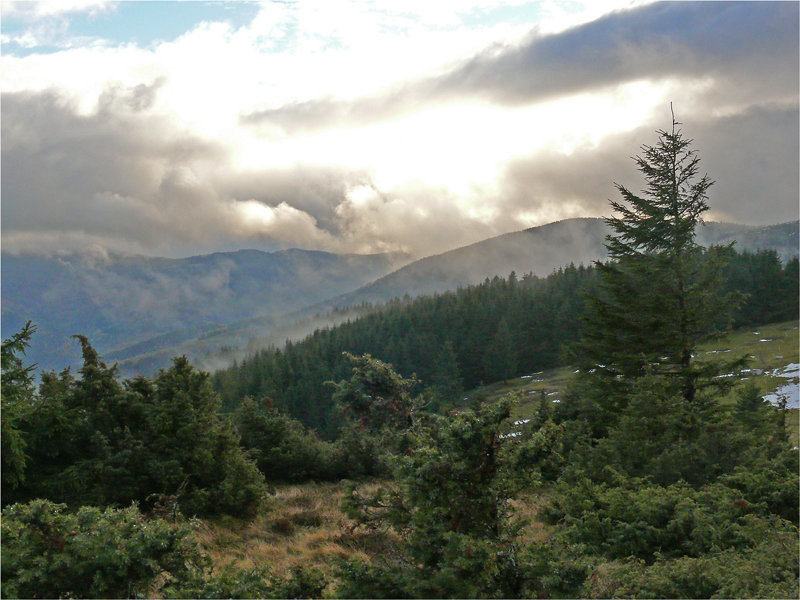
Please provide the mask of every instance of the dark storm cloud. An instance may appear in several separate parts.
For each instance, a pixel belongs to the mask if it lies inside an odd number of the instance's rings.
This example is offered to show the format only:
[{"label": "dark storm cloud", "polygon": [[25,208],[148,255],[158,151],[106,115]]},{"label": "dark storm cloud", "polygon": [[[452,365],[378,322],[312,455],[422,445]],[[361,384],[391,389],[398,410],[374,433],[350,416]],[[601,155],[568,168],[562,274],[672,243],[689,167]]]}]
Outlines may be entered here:
[{"label": "dark storm cloud", "polygon": [[[378,189],[367,166],[338,167],[310,164],[244,170],[230,164],[229,148],[178,130],[174,122],[151,114],[165,81],[157,80],[134,87],[108,86],[91,114],[83,114],[56,92],[11,92],[2,96],[2,152],[3,250],[49,246],[60,249],[97,243],[109,248],[151,254],[181,255],[245,247],[269,249],[288,246],[362,252],[403,249],[420,255],[436,252],[532,224],[568,217],[606,215],[615,180],[637,190],[640,182],[631,158],[643,143],[656,143],[655,129],[669,127],[667,101],[661,115],[630,131],[609,136],[566,155],[544,150],[509,163],[496,187],[488,186],[485,198],[460,198],[451,189],[401,182],[392,189]],[[798,3],[665,3],[613,14],[556,35],[533,35],[519,46],[497,46],[444,76],[409,84],[392,92],[352,102],[320,99],[243,116],[242,121],[279,140],[292,132],[376,121],[470,97],[506,106],[528,103],[576,92],[607,91],[615,84],[642,79],[697,77],[709,82],[686,95],[694,105],[675,105],[687,136],[694,139],[704,168],[717,183],[711,190],[711,209],[717,217],[747,223],[770,223],[798,219]],[[355,187],[375,191],[366,201],[348,197]],[[493,210],[475,214],[468,210],[480,202]],[[715,116],[720,105],[728,116]]]},{"label": "dark storm cloud", "polygon": [[642,78],[656,79],[667,76],[714,76],[737,77],[737,85],[767,87],[774,92],[795,93],[797,89],[798,3],[741,2],[668,2],[654,4],[630,11],[616,12],[592,22],[558,34],[534,38],[517,48],[499,51],[495,55],[478,57],[438,82],[441,92],[485,95],[497,101],[517,103],[583,91]]},{"label": "dark storm cloud", "polygon": [[710,191],[711,208],[722,218],[749,224],[769,224],[797,220],[800,215],[800,114],[797,108],[767,107],[753,107],[738,115],[701,122],[694,126],[686,128],[686,134],[694,140],[694,145],[700,152],[703,167],[716,182]]},{"label": "dark storm cloud", "polygon": [[325,97],[242,115],[242,122],[259,128],[267,136],[348,124],[364,124],[407,113],[423,106],[463,98],[480,98],[507,105],[528,103],[642,79],[656,80],[667,77],[712,77],[714,88],[705,99],[709,102],[727,99],[768,101],[796,95],[798,84],[798,2],[666,2],[610,14],[590,23],[551,35],[534,34],[519,46],[496,46],[441,77],[408,84],[387,93],[350,102]]},{"label": "dark storm cloud", "polygon": [[335,209],[344,199],[348,190],[359,185],[370,185],[370,178],[365,172],[321,165],[307,164],[300,164],[286,167],[252,171],[223,173],[218,176],[218,187],[228,197],[253,199],[273,207],[286,200],[294,207],[308,214],[316,220],[320,228],[333,233],[340,233],[340,225]]},{"label": "dark storm cloud", "polygon": [[[91,234],[122,242],[135,240],[145,245],[154,243],[175,225],[170,213],[196,209],[200,214],[210,199],[209,191],[182,181],[187,166],[195,162],[210,161],[219,156],[219,149],[187,136],[161,135],[170,129],[168,123],[157,118],[137,116],[141,89],[126,97],[118,90],[109,90],[98,112],[87,116],[79,115],[73,106],[55,92],[3,94],[2,163],[3,233],[56,231]],[[127,104],[134,103],[128,112],[119,111],[120,104]]]},{"label": "dark storm cloud", "polygon": [[[798,138],[798,109],[772,108],[752,108],[738,115],[682,124],[682,130],[701,159],[701,169],[715,181],[709,192],[710,213],[715,219],[755,224],[771,224],[798,219],[800,178]],[[609,215],[609,199],[618,199],[614,183],[621,183],[635,192],[643,188],[643,180],[631,157],[641,154],[641,145],[654,145],[658,139],[653,127],[642,126],[628,132],[606,137],[599,146],[580,149],[566,158],[559,153],[541,154],[510,162],[501,183],[500,202],[507,213],[526,210],[536,212],[558,203],[578,206],[583,216]]]},{"label": "dark storm cloud", "polygon": [[[232,168],[225,148],[178,131],[168,120],[147,114],[145,110],[160,83],[128,89],[109,87],[100,97],[97,109],[88,115],[79,114],[75,105],[56,92],[3,94],[2,153],[3,251],[53,251],[82,249],[93,244],[128,252],[180,255],[246,246],[270,250],[288,246],[339,249],[332,235],[340,233],[336,207],[343,202],[348,188],[370,182],[364,174],[321,165],[304,165],[248,171]],[[269,210],[251,215],[247,209],[261,206]]]}]

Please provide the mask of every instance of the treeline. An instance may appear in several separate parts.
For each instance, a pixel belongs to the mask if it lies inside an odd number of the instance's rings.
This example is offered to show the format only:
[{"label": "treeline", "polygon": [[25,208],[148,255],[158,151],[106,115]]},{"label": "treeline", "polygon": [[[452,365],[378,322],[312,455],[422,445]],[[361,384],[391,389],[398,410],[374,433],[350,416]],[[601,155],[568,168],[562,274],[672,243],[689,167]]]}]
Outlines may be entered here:
[{"label": "treeline", "polygon": [[[350,366],[343,352],[359,355],[367,352],[393,365],[404,376],[414,375],[425,385],[432,404],[451,402],[466,389],[563,364],[562,349],[577,340],[585,308],[585,298],[593,293],[598,279],[595,267],[569,265],[544,278],[529,274],[519,279],[513,273],[507,278],[496,277],[481,284],[434,296],[392,301],[372,314],[332,328],[318,330],[300,343],[287,343],[283,349],[268,349],[213,375],[214,386],[221,395],[224,409],[234,409],[245,397],[264,398],[325,437],[335,437],[339,423],[331,402],[332,388],[325,382],[342,380],[350,375]],[[745,299],[733,315],[733,322],[719,324],[736,326],[755,325],[792,319],[798,316],[798,261],[796,257],[783,265],[775,251],[737,252],[728,247],[718,247],[703,253],[706,260],[722,261],[724,288],[740,292]]]}]

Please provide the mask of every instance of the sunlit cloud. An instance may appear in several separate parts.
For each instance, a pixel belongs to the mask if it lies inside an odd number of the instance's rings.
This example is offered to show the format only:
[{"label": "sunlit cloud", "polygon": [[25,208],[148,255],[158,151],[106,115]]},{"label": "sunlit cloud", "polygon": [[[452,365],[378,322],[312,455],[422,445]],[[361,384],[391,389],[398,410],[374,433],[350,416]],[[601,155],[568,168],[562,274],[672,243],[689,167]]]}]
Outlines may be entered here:
[{"label": "sunlit cloud", "polygon": [[[644,143],[652,143],[654,130],[669,125],[671,101],[715,179],[714,214],[749,223],[797,219],[797,164],[798,48],[797,5],[790,3],[493,2],[483,1],[413,2],[264,2],[259,5],[188,3],[170,10],[193,11],[184,30],[171,29],[144,43],[124,27],[136,5],[78,1],[56,11],[50,4],[4,3],[2,74],[3,250],[42,248],[73,247],[85,241],[122,250],[174,255],[243,247],[271,248],[297,246],[343,252],[401,250],[424,255],[498,234],[563,218],[604,214],[614,181],[636,174],[629,157]],[[765,156],[763,166],[750,172],[742,165],[753,155]],[[754,189],[762,190],[758,212],[747,206]],[[155,14],[160,5],[145,2],[143,9]]]}]

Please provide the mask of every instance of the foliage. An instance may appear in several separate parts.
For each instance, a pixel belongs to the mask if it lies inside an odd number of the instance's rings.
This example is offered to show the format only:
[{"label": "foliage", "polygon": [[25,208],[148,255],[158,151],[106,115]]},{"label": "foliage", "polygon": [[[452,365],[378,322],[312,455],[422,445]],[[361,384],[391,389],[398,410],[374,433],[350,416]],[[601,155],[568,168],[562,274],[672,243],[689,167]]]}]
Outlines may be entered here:
[{"label": "foliage", "polygon": [[[342,423],[332,398],[334,390],[324,382],[345,380],[352,375],[352,365],[344,353],[355,355],[370,353],[406,376],[415,373],[419,382],[411,393],[427,392],[428,409],[443,413],[462,404],[462,389],[471,389],[485,383],[563,365],[562,347],[576,342],[585,310],[586,297],[596,293],[597,268],[570,265],[542,278],[529,273],[519,279],[498,277],[478,285],[428,297],[393,301],[356,320],[316,332],[300,342],[287,344],[284,348],[262,350],[246,360],[214,375],[214,386],[221,396],[225,407],[234,408],[246,397],[272,399],[274,405],[327,439],[338,437]],[[798,312],[797,261],[793,259],[783,266],[775,252],[742,253],[725,248],[702,252],[697,261],[714,261],[723,265],[724,294],[735,291],[747,297],[733,316],[737,325],[763,324],[772,320],[796,318]],[[487,357],[503,320],[510,332],[500,362]],[[505,360],[517,369],[496,368]],[[606,383],[592,380],[590,392]]]},{"label": "foliage", "polygon": [[714,376],[742,365],[741,358],[723,366],[703,363],[693,357],[698,343],[730,325],[739,299],[736,293],[723,293],[722,252],[704,253],[695,241],[695,232],[702,215],[708,209],[706,192],[712,183],[707,175],[698,178],[699,159],[673,121],[672,132],[660,131],[656,146],[642,146],[643,155],[634,158],[647,183],[641,197],[617,183],[622,199],[610,203],[617,214],[605,220],[613,231],[606,239],[611,262],[596,265],[600,276],[599,284],[587,301],[587,310],[583,317],[581,338],[574,351],[584,378],[603,381],[591,385],[596,393],[587,397],[588,402],[599,405],[601,411],[594,413],[593,429],[599,436],[627,401],[628,385],[647,371],[673,378],[687,403],[694,404],[698,388],[725,383]]},{"label": "foliage", "polygon": [[394,489],[380,488],[374,495],[363,497],[354,493],[345,507],[346,512],[369,526],[391,525],[403,538],[401,554],[384,564],[368,565],[348,563],[340,574],[344,582],[340,593],[357,596],[442,597],[506,597],[518,594],[521,586],[515,561],[516,549],[513,543],[513,530],[507,518],[507,501],[511,489],[501,470],[499,427],[509,414],[509,402],[452,415],[448,418],[433,418],[427,426],[415,428],[416,435],[410,454],[396,457],[396,477],[398,484]]},{"label": "foliage", "polygon": [[[512,456],[515,465],[535,484],[545,479],[555,481],[542,516],[556,528],[546,544],[528,550],[525,578],[547,594],[600,597],[713,597],[797,594],[798,453],[788,447],[784,413],[763,401],[756,387],[744,388],[734,406],[727,409],[719,405],[720,392],[735,381],[740,359],[712,366],[695,358],[698,342],[727,327],[734,316],[743,320],[782,317],[794,310],[792,301],[775,300],[751,301],[734,311],[739,291],[778,292],[785,285],[792,289],[797,268],[793,261],[781,268],[775,253],[737,255],[729,246],[704,252],[693,243],[696,226],[706,207],[707,176],[695,181],[699,161],[684,138],[674,128],[636,160],[648,183],[642,198],[619,186],[623,201],[611,203],[619,215],[608,220],[614,232],[607,239],[612,262],[596,266],[600,280],[587,297],[580,342],[573,347],[582,374],[549,420],[542,410]],[[751,274],[760,282],[748,288],[744,280]]]},{"label": "foliage", "polygon": [[567,449],[565,447],[565,425],[556,423],[549,418],[540,424],[536,424],[519,439],[513,441],[508,452],[508,472],[526,484],[537,483],[545,481],[553,481],[560,476],[566,464]]},{"label": "foliage", "polygon": [[[752,388],[745,388],[736,406],[728,412],[710,401],[702,412],[691,406],[669,378],[650,374],[633,381],[628,402],[607,434],[589,444],[562,445],[564,463],[543,516],[558,529],[550,545],[567,549],[566,557],[547,556],[553,570],[563,569],[563,561],[587,565],[567,582],[567,589],[543,576],[542,585],[572,595],[639,597],[709,597],[735,590],[785,590],[797,585],[786,566],[797,563],[797,546],[785,544],[791,531],[797,536],[799,453],[789,448],[783,428],[783,414],[760,399]],[[748,582],[757,559],[767,547],[783,553],[770,559],[777,565],[762,589]],[[765,541],[753,537],[754,524],[769,522],[785,533]],[[555,454],[552,450],[541,455],[522,454],[537,466]],[[563,421],[565,441],[577,421]],[[743,569],[738,577],[730,568]]]},{"label": "foliage", "polygon": [[718,407],[713,396],[709,397],[708,392],[700,392],[693,403],[688,403],[671,378],[649,374],[634,381],[631,385],[626,406],[620,410],[615,424],[610,427],[606,436],[598,440],[592,454],[585,460],[585,468],[592,471],[594,479],[603,479],[603,471],[610,467],[632,477],[647,477],[664,486],[683,480],[697,487],[715,479],[748,459],[747,454],[755,443],[763,443]]},{"label": "foliage", "polygon": [[293,569],[290,576],[286,578],[274,575],[267,566],[258,566],[247,570],[227,565],[216,572],[205,570],[195,570],[189,576],[165,587],[164,594],[166,598],[206,598],[213,599],[240,598],[320,598],[326,585],[323,575],[315,569],[300,567]]},{"label": "foliage", "polygon": [[598,569],[587,583],[584,592],[585,597],[613,598],[797,598],[800,573],[798,568],[797,529],[774,517],[750,517],[744,519],[742,531],[746,544],[743,550],[728,549],[699,556],[684,556],[670,559],[661,557],[650,565],[638,558],[611,562]]},{"label": "foliage", "polygon": [[748,324],[777,322],[798,319],[798,258],[794,257],[782,265],[777,252],[764,250],[756,252],[744,251],[738,255],[731,247],[720,247],[715,249],[723,265],[725,288],[727,292],[738,291],[746,293],[747,297],[735,314],[733,327],[740,327]]},{"label": "foliage", "polygon": [[390,429],[408,429],[412,420],[412,404],[410,393],[416,381],[404,379],[394,371],[390,365],[367,355],[358,357],[345,353],[352,366],[353,377],[335,384],[334,402],[341,407],[346,417],[356,422],[364,429],[375,431]]},{"label": "foliage", "polygon": [[2,371],[2,418],[0,422],[2,426],[1,438],[2,442],[2,491],[3,497],[24,482],[27,459],[25,452],[26,443],[23,435],[19,428],[19,423],[26,406],[26,401],[34,391],[31,373],[33,366],[25,366],[21,357],[30,343],[30,339],[36,328],[29,321],[20,332],[3,341],[0,356]]},{"label": "foliage", "polygon": [[294,482],[315,479],[329,480],[341,475],[338,448],[329,442],[322,441],[312,432],[303,427],[302,424],[274,408],[247,398],[237,409],[234,414],[234,420],[241,438],[241,446],[248,450],[263,475],[270,481],[287,481]]},{"label": "foliage", "polygon": [[160,497],[176,495],[181,508],[187,514],[246,513],[254,508],[263,490],[263,479],[238,444],[238,436],[232,427],[217,415],[218,399],[211,389],[208,375],[194,370],[185,358],[176,358],[171,369],[161,371],[153,381],[143,378],[120,382],[115,367],[107,367],[86,339],[80,336],[84,362],[77,379],[66,369],[59,375],[44,373],[37,395],[29,389],[23,401],[25,408],[17,423],[27,445],[29,468],[38,474],[2,498],[5,503],[42,497],[72,505],[91,504],[124,506],[134,500],[150,506]]},{"label": "foliage", "polygon": [[517,370],[517,362],[515,353],[508,350],[515,347],[512,332],[506,319],[501,319],[493,336],[485,352],[483,361],[485,373],[492,374],[492,379],[506,380],[516,374]]},{"label": "foliage", "polygon": [[144,517],[134,505],[124,509],[82,507],[75,512],[67,512],[66,506],[36,499],[28,504],[17,504],[4,508],[2,514],[2,597],[61,598],[117,597],[122,598],[150,596],[159,582],[184,577],[200,558],[199,550],[189,541],[192,525]]},{"label": "foliage", "polygon": [[387,562],[386,564],[370,564],[363,561],[350,560],[342,562],[339,569],[339,574],[341,581],[336,590],[338,598],[410,599],[419,597],[414,588],[413,581],[420,574],[411,565],[398,561]]}]

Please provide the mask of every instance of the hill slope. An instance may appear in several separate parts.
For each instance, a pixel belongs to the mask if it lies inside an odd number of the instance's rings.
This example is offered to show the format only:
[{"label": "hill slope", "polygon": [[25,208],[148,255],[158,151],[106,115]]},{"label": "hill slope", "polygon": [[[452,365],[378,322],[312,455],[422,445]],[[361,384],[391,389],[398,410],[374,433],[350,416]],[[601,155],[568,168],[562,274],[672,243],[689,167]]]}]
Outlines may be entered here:
[{"label": "hill slope", "polygon": [[[519,275],[530,272],[542,276],[570,263],[587,265],[596,260],[604,260],[607,256],[604,243],[609,230],[601,218],[578,218],[569,219],[500,236],[413,262],[355,291],[325,303],[328,307],[345,307],[367,302],[377,303],[408,294],[412,296],[431,294],[481,282],[496,275],[505,276],[514,271]],[[728,244],[734,242],[737,250],[775,249],[783,260],[798,255],[798,221],[769,226],[755,226],[710,222],[698,229],[697,240],[703,246]]]},{"label": "hill slope", "polygon": [[[168,364],[170,357],[184,353],[208,370],[223,365],[233,358],[261,347],[303,337],[317,327],[337,320],[328,313],[366,303],[382,303],[396,297],[428,295],[480,282],[496,275],[534,273],[543,276],[568,263],[585,264],[605,258],[604,238],[608,230],[601,218],[570,219],[503,235],[409,263],[403,255],[343,255],[297,250],[268,253],[250,250],[178,259],[76,255],[54,259],[29,256],[3,256],[2,269],[3,288],[2,325],[6,332],[18,329],[29,318],[40,326],[30,356],[45,368],[61,367],[78,358],[77,346],[68,339],[74,332],[86,334],[109,360],[118,360],[126,373],[149,373]],[[698,230],[698,241],[703,245],[735,243],[738,250],[775,249],[784,259],[798,254],[798,222],[762,227],[710,222]],[[234,350],[218,356],[221,348]]]},{"label": "hill slope", "polygon": [[[530,272],[543,276],[568,263],[587,264],[606,257],[604,242],[608,230],[603,220],[597,217],[566,220],[503,235],[415,261],[356,290],[285,315],[266,315],[235,322],[200,336],[188,331],[179,342],[167,338],[151,339],[135,347],[127,347],[109,356],[130,371],[147,373],[168,363],[169,358],[177,354],[188,354],[201,368],[212,369],[227,365],[234,358],[241,358],[259,348],[281,344],[287,339],[297,340],[312,332],[315,328],[356,316],[364,311],[352,309],[364,303],[380,304],[397,297],[430,295],[481,282],[496,275],[505,276],[514,270],[519,275]],[[709,223],[698,230],[698,242],[705,245],[734,243],[738,250],[774,249],[785,259],[798,254],[798,222],[763,227],[723,223]]]}]

